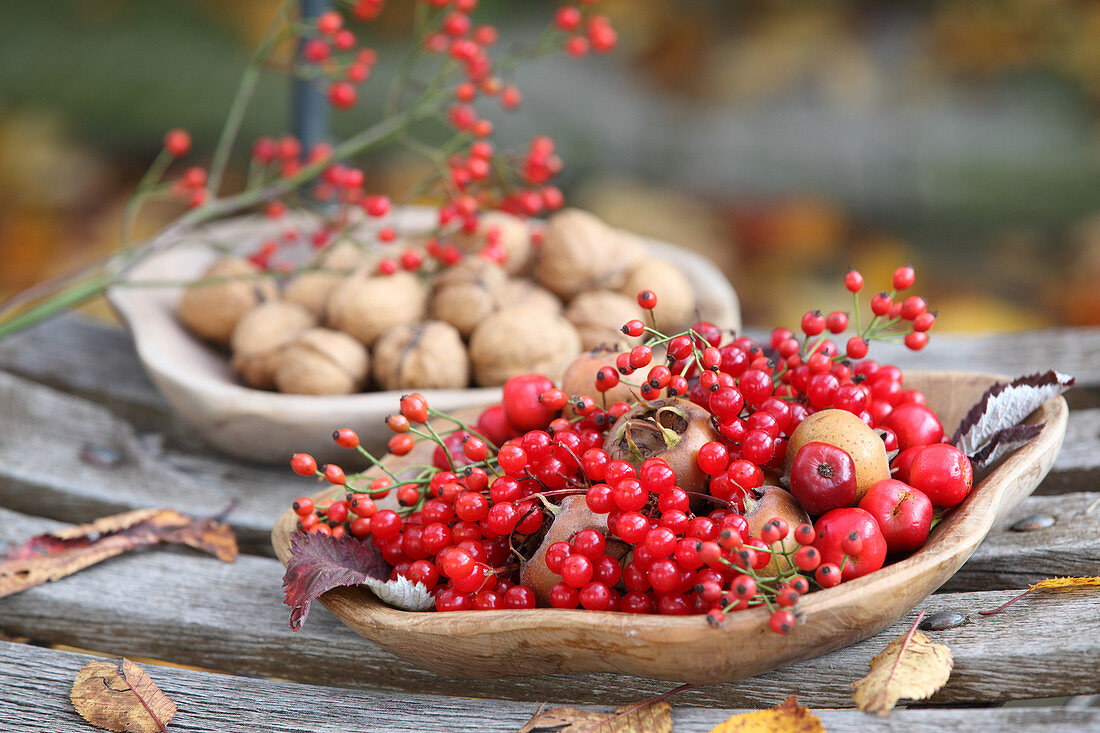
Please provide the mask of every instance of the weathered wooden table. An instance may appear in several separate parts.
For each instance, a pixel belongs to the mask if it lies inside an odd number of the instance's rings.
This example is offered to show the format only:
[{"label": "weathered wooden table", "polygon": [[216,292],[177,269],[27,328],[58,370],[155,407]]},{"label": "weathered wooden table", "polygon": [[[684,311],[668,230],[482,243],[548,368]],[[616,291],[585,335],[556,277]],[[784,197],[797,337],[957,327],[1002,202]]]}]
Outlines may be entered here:
[{"label": "weathered wooden table", "polygon": [[[351,633],[319,606],[302,632],[290,633],[281,591],[282,566],[273,558],[267,534],[275,518],[303,488],[302,480],[284,469],[250,465],[217,456],[175,420],[142,372],[125,332],[68,316],[0,344],[0,542],[19,542],[41,532],[136,507],[172,506],[196,516],[217,514],[235,499],[231,518],[244,552],[233,565],[191,551],[163,549],[118,557],[60,581],[0,600],[0,637],[31,643],[0,642],[0,731],[90,731],[70,706],[68,691],[88,652],[149,660],[145,669],[179,706],[171,731],[516,730],[543,702],[611,705],[643,699],[673,687],[668,683],[611,675],[568,675],[492,680],[442,679],[392,657]],[[1076,375],[1078,386],[1066,396],[1072,409],[1065,445],[1048,479],[984,543],[957,575],[921,606],[931,612],[952,609],[972,616],[966,625],[929,634],[952,649],[956,662],[949,683],[929,701],[881,719],[852,710],[849,684],[866,673],[868,660],[911,624],[917,611],[872,639],[798,665],[735,683],[689,689],[673,697],[675,731],[706,731],[738,710],[774,705],[793,693],[817,712],[829,730],[979,730],[1100,729],[1100,593],[1086,589],[1031,595],[1003,614],[982,618],[975,611],[996,607],[1032,582],[1052,575],[1100,575],[1100,328],[967,338],[937,335],[925,353],[885,352],[904,367],[986,370],[1015,375],[1053,368]],[[1053,527],[1031,532],[1011,531],[1013,521],[1035,513],[1055,517]],[[213,671],[158,666],[155,660]]]}]

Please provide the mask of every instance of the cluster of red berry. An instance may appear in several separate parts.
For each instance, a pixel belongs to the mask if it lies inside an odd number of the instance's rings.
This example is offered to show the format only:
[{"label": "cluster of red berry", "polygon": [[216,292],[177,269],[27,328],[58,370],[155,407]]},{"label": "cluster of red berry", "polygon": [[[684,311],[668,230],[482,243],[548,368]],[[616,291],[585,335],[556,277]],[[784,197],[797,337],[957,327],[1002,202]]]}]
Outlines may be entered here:
[{"label": "cluster of red berry", "polygon": [[[366,453],[350,430],[336,432],[337,443],[357,449],[377,467],[373,475],[348,476],[336,465],[318,467],[312,456],[296,454],[291,465],[299,475],[317,475],[345,489],[345,498],[316,505],[305,496],[295,503],[300,530],[371,540],[398,574],[420,582],[436,594],[436,610],[551,607],[640,613],[705,614],[717,625],[728,612],[764,605],[772,611],[771,627],[781,634],[792,628],[797,600],[814,585],[828,588],[881,567],[887,552],[915,550],[929,534],[932,503],[945,508],[959,503],[970,488],[943,472],[958,450],[942,443],[943,430],[919,391],[903,389],[901,370],[869,361],[851,363],[822,332],[843,333],[847,314],[806,314],[802,340],[779,328],[764,347],[742,336],[723,344],[725,333],[704,321],[679,334],[663,334],[652,320],[657,295],[645,290],[637,296],[652,325],[631,320],[622,331],[648,339],[592,373],[593,394],[569,393],[541,375],[520,375],[505,383],[502,404],[486,409],[472,427],[430,408],[419,393],[403,396],[400,413],[388,417],[390,454],[405,457],[423,440],[434,445],[431,461],[400,471]],[[928,488],[927,495],[896,479],[868,494],[857,509],[853,459],[836,446],[813,442],[800,447],[793,468],[785,458],[792,436],[808,415],[843,411],[864,430],[881,426],[882,437],[872,437],[879,453],[896,452],[897,477]],[[895,338],[899,322],[915,320],[908,314],[877,313],[857,337],[868,341]],[[788,468],[793,499],[785,505],[776,483]],[[912,286],[912,268],[899,268],[893,280],[897,290]],[[396,490],[397,508],[379,510],[376,500]],[[900,519],[892,509],[916,492],[928,506],[909,499]],[[558,521],[571,527],[566,537],[553,537]],[[813,524],[803,510],[822,516]],[[642,381],[628,380],[648,368]]]},{"label": "cluster of red berry", "polygon": [[[523,154],[498,149],[489,141],[494,125],[477,111],[478,100],[494,98],[504,110],[514,110],[523,103],[519,87],[504,81],[511,67],[560,47],[575,57],[590,49],[604,54],[616,46],[616,33],[607,17],[591,13],[592,0],[561,7],[536,42],[516,47],[495,60],[489,53],[500,37],[494,25],[475,24],[471,17],[478,0],[416,0],[417,52],[441,55],[439,71],[411,104],[403,104],[416,86],[403,77],[394,81],[388,115],[410,114],[398,142],[432,162],[432,172],[415,189],[421,193],[437,192],[441,199],[437,225],[424,248],[410,247],[391,256],[383,255],[376,268],[380,274],[418,270],[430,262],[434,268],[450,267],[465,255],[453,239],[477,231],[480,211],[499,209],[526,218],[562,208],[563,193],[549,182],[563,167],[552,140],[544,135],[534,136]],[[317,176],[308,196],[338,205],[327,210],[324,221],[307,235],[290,223],[281,235],[261,242],[248,258],[265,271],[288,272],[301,268],[302,253],[283,251],[302,240],[321,250],[358,223],[353,213],[360,208],[369,219],[380,220],[390,213],[389,198],[368,193],[365,171],[344,161],[344,147],[320,143],[306,151],[295,137],[261,137],[253,145],[247,190],[285,187],[288,182]],[[368,81],[378,58],[374,48],[362,47],[340,11],[330,9],[310,22],[293,22],[287,27],[302,38],[301,58],[293,73],[310,79],[326,79],[328,100],[340,110],[355,106],[358,86]],[[170,186],[171,192],[194,209],[214,202],[221,174],[194,165]],[[165,138],[164,159],[155,163],[138,193],[152,192],[170,161],[190,153],[191,139],[185,130],[172,130]],[[444,119],[453,137],[439,147],[417,139],[414,121]],[[349,11],[360,22],[373,21],[382,10],[383,0],[356,0]],[[507,251],[490,234],[479,255],[502,263]],[[379,220],[373,236],[383,245],[399,240],[396,228]],[[265,212],[271,219],[283,219],[288,206],[280,199],[266,204]],[[306,254],[308,268],[318,266],[319,256]]]}]

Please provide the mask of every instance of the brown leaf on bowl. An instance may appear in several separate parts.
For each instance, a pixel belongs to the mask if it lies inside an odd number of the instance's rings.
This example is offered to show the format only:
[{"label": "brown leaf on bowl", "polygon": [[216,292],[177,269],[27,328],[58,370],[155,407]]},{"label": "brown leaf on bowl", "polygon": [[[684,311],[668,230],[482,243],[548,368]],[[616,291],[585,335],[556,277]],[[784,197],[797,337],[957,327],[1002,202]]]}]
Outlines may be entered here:
[{"label": "brown leaf on bowl", "polygon": [[290,556],[283,579],[284,602],[291,607],[290,628],[298,631],[308,616],[313,601],[329,590],[339,587],[360,585],[369,577],[385,581],[389,579],[389,568],[381,554],[374,546],[349,535],[338,538],[324,535],[295,532],[291,538]]},{"label": "brown leaf on bowl", "polygon": [[953,658],[947,645],[933,643],[929,637],[915,630],[924,614],[923,610],[908,632],[894,640],[870,662],[870,670],[864,678],[852,684],[854,690],[853,699],[860,710],[867,712],[875,712],[885,717],[901,698],[916,700],[928,698],[946,684],[953,666]]},{"label": "brown leaf on bowl", "polygon": [[38,536],[8,551],[0,561],[0,598],[17,593],[47,582],[57,580],[109,558],[140,547],[162,544],[183,544],[212,554],[222,561],[231,562],[236,558],[238,550],[235,536],[229,526],[213,519],[196,520],[172,509],[143,509],[101,518],[89,523]]},{"label": "brown leaf on bowl", "polygon": [[808,709],[799,705],[796,696],[791,695],[782,703],[773,708],[735,715],[710,731],[710,733],[825,733],[825,728],[818,717]]},{"label": "brown leaf on bowl", "polygon": [[516,733],[605,733],[672,733],[671,706],[665,701],[655,701],[641,706],[633,705],[621,707],[612,713],[597,712],[568,707],[555,707],[540,711]]},{"label": "brown leaf on bowl", "polygon": [[70,694],[71,702],[78,713],[91,724],[111,731],[141,733],[165,732],[168,724],[177,712],[177,707],[159,688],[143,669],[128,659],[123,659],[121,665],[107,661],[91,661],[78,672]]}]

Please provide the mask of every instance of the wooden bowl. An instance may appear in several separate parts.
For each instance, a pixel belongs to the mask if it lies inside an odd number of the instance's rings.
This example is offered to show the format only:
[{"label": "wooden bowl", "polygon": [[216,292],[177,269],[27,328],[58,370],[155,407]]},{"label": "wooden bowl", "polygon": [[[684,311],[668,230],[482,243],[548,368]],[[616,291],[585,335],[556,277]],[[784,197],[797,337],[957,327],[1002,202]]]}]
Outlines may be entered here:
[{"label": "wooden bowl", "polygon": [[[366,445],[381,449],[389,435],[382,419],[394,410],[401,392],[380,391],[338,396],[287,395],[244,387],[231,371],[227,354],[197,339],[184,329],[176,315],[181,287],[135,287],[131,284],[110,289],[108,299],[132,332],[139,358],[148,375],[176,412],[210,444],[229,455],[260,462],[283,463],[295,452],[310,452],[323,461],[346,458],[331,442],[333,427],[354,427]],[[127,274],[128,282],[185,282],[198,278],[216,255],[208,243],[214,242],[241,252],[253,251],[262,240],[279,235],[288,224],[260,218],[244,218],[210,227],[202,232],[202,242],[182,242],[145,259]],[[694,285],[703,315],[724,327],[740,328],[740,306],[732,286],[708,259],[670,244],[646,240],[652,255],[678,265]],[[500,387],[423,391],[435,408],[445,410],[500,401]],[[401,231],[412,234],[430,230],[436,218],[432,209],[409,206],[396,212],[393,222]],[[308,225],[308,216],[297,216],[295,224]]]},{"label": "wooden bowl", "polygon": [[[811,592],[797,604],[804,621],[785,637],[769,631],[767,609],[759,608],[729,614],[719,629],[711,628],[701,616],[676,617],[551,609],[416,613],[386,607],[364,588],[338,588],[320,598],[328,609],[353,630],[397,656],[439,674],[460,677],[523,676],[559,672],[614,672],[673,681],[708,683],[737,680],[801,660],[868,638],[890,625],[944,583],[967,560],[997,521],[1036,488],[1053,464],[1065,434],[1069,409],[1061,397],[1049,401],[1028,418],[1028,423],[1046,423],[1038,437],[1001,461],[978,481],[969,497],[936,527],[925,547],[907,558],[835,588]],[[950,431],[964,413],[998,377],[990,374],[950,372],[914,372],[905,374],[905,387],[921,389]],[[272,535],[275,552],[285,565],[296,516],[290,510],[279,518]]]}]

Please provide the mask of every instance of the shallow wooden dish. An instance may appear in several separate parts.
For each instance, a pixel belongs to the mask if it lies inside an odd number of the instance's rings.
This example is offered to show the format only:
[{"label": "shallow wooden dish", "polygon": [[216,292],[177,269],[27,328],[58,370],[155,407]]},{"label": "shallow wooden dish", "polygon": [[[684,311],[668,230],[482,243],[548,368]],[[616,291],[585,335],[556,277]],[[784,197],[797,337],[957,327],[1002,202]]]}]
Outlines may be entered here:
[{"label": "shallow wooden dish", "polygon": [[[323,461],[347,458],[330,441],[333,427],[353,427],[368,446],[381,447],[389,437],[382,418],[395,410],[401,392],[379,391],[340,396],[289,395],[246,388],[231,371],[226,354],[194,337],[183,328],[176,315],[181,287],[119,287],[109,290],[109,300],[130,329],[143,367],[174,410],[213,446],[232,456],[262,462],[283,463],[295,452],[310,452]],[[216,254],[207,244],[211,242],[243,252],[252,251],[262,240],[278,235],[288,226],[286,221],[276,223],[260,218],[244,218],[205,229],[201,242],[183,242],[142,261],[126,275],[130,282],[184,282],[198,278]],[[741,328],[738,298],[729,282],[707,258],[667,243],[645,240],[652,254],[679,266],[695,286],[703,315],[724,327]],[[499,401],[500,388],[472,388],[461,390],[424,390],[425,395],[436,409],[447,410]],[[394,222],[400,231],[412,234],[430,229],[435,219],[431,209],[410,206],[396,212]],[[297,223],[305,225],[308,217],[298,216]]]},{"label": "shallow wooden dish", "polygon": [[[980,477],[969,498],[936,527],[925,547],[908,558],[841,586],[808,594],[797,606],[806,621],[785,637],[770,632],[766,608],[729,614],[719,630],[710,627],[700,616],[669,617],[547,609],[434,613],[412,613],[386,607],[364,588],[334,589],[321,598],[326,607],[350,628],[395,655],[436,673],[459,677],[523,676],[559,672],[616,672],[673,681],[709,683],[741,679],[862,640],[886,628],[940,586],[969,558],[994,524],[1034,490],[1052,466],[1065,434],[1068,412],[1065,400],[1057,397],[1029,416],[1028,423],[1046,423],[1039,436]],[[988,374],[953,372],[912,372],[905,375],[905,386],[921,389],[949,431],[960,422],[962,415],[998,377]],[[288,510],[273,529],[273,547],[285,565],[296,516]]]}]

